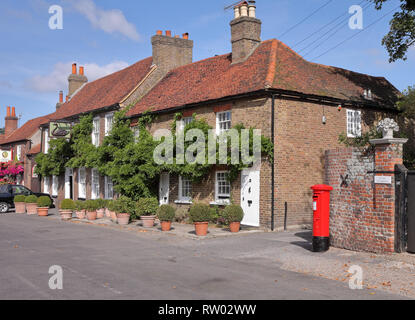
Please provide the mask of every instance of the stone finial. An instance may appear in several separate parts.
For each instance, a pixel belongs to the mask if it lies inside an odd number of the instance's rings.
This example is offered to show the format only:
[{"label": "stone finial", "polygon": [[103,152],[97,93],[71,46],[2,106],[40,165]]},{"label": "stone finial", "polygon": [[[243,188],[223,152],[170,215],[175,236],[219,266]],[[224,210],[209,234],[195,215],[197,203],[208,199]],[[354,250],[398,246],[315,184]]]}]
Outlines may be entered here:
[{"label": "stone finial", "polygon": [[389,139],[393,138],[393,132],[397,132],[399,131],[399,127],[397,123],[392,119],[388,118],[384,119],[385,120],[380,121],[377,127],[377,129],[378,131],[383,133],[383,139]]}]

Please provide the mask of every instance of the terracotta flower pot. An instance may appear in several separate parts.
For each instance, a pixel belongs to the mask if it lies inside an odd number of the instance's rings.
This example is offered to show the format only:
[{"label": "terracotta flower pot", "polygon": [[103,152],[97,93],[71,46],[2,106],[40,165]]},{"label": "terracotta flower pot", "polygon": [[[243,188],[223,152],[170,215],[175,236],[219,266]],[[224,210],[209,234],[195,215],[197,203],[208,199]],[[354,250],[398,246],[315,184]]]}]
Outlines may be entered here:
[{"label": "terracotta flower pot", "polygon": [[81,220],[85,219],[86,218],[86,214],[85,210],[81,210],[83,211],[77,211],[76,214],[77,218]]},{"label": "terracotta flower pot", "polygon": [[240,222],[231,222],[229,226],[230,227],[230,231],[233,233],[236,233],[240,231]]},{"label": "terracotta flower pot", "polygon": [[117,222],[117,216],[115,212],[114,211],[110,211],[110,216],[112,221],[115,223]]},{"label": "terracotta flower pot", "polygon": [[97,212],[95,211],[90,212],[88,211],[86,215],[87,215],[87,219],[90,221],[93,221],[97,219]]},{"label": "terracotta flower pot", "polygon": [[28,215],[36,215],[37,213],[37,204],[35,203],[26,203],[26,211]]},{"label": "terracotta flower pot", "polygon": [[171,228],[172,222],[170,221],[161,221],[161,227],[162,231],[166,232],[171,230]]},{"label": "terracotta flower pot", "polygon": [[197,236],[207,236],[208,231],[208,227],[209,223],[207,222],[196,222],[194,223],[195,227],[195,231]]},{"label": "terracotta flower pot", "polygon": [[148,228],[150,228],[154,226],[154,224],[156,216],[141,216],[141,220],[142,220],[143,227]]},{"label": "terracotta flower pot", "polygon": [[61,210],[58,212],[60,212],[62,220],[67,221],[67,220],[71,220],[73,215],[73,211],[71,210]]},{"label": "terracotta flower pot", "polygon": [[109,209],[107,208],[105,208],[105,215],[107,218],[111,218],[111,214]]},{"label": "terracotta flower pot", "polygon": [[118,213],[117,216],[117,220],[119,225],[128,225],[130,220],[130,214],[126,213]]},{"label": "terracotta flower pot", "polygon": [[105,214],[105,209],[98,209],[97,212],[97,219],[101,219],[104,218]]},{"label": "terracotta flower pot", "polygon": [[15,205],[15,212],[19,214],[23,214],[26,213],[26,203],[24,202],[16,202]]},{"label": "terracotta flower pot", "polygon": [[40,216],[44,217],[48,216],[49,208],[47,207],[37,207],[37,212],[39,217]]}]

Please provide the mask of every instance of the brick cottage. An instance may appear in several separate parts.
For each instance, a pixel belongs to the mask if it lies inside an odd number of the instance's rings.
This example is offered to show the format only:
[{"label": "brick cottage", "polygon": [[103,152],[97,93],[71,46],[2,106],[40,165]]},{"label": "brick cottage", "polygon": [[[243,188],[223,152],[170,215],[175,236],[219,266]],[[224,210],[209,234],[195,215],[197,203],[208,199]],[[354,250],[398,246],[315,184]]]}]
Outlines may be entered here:
[{"label": "brick cottage", "polygon": [[[160,202],[187,208],[193,202],[223,205],[232,201],[243,206],[245,213],[244,224],[274,229],[284,225],[284,203],[288,203],[288,226],[311,224],[312,218],[312,197],[310,186],[324,182],[325,150],[339,147],[338,136],[343,133],[356,138],[380,119],[394,116],[398,113],[394,106],[400,92],[384,78],[371,76],[329,66],[308,62],[277,39],[261,41],[261,20],[256,18],[256,7],[251,3],[243,3],[235,7],[235,18],[230,22],[232,53],[193,62],[193,43],[188,34],[174,37],[170,31],[164,32],[158,31],[151,39],[153,55],[109,76],[89,83],[82,69],[78,72],[76,64],[69,78],[68,98],[42,125],[42,152],[48,152],[49,132],[49,121],[63,120],[77,123],[81,115],[90,113],[94,115],[92,141],[97,147],[110,130],[114,111],[132,106],[127,115],[134,123],[147,111],[157,116],[149,128],[152,133],[161,128],[170,129],[175,113],[182,112],[184,125],[190,120],[193,114],[205,119],[219,133],[239,123],[261,130],[263,135],[271,138],[275,145],[275,157],[273,165],[264,160],[261,167],[245,170],[235,182],[229,183],[226,178],[226,168],[218,166],[201,184],[192,184],[190,180],[165,173],[160,178]],[[75,170],[68,169],[63,177],[42,177],[42,190],[53,194],[60,202],[63,198],[86,199],[102,197],[113,198],[113,185],[109,178],[100,176],[94,168],[80,168]]]}]

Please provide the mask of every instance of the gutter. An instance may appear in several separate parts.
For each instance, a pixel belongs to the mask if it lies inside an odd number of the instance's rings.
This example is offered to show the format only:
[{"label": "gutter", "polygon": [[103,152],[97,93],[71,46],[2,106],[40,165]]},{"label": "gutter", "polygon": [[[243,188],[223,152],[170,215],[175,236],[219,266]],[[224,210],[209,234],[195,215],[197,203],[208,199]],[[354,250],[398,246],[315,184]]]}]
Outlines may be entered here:
[{"label": "gutter", "polygon": [[274,149],[273,152],[273,158],[271,172],[271,231],[275,231],[275,207],[274,209],[275,203],[275,97],[273,93],[271,96],[272,100],[271,115],[271,137]]}]

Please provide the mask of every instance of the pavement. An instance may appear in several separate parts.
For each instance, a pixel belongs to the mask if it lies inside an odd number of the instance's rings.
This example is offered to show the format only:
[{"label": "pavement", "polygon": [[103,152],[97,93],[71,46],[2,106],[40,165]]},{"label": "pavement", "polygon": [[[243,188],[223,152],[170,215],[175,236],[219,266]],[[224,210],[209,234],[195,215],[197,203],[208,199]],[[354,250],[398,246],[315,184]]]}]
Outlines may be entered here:
[{"label": "pavement", "polygon": [[[211,236],[202,239],[191,236],[190,226],[174,225],[176,232],[162,233],[156,228],[149,230],[134,224],[124,227],[116,225],[104,219],[92,224],[78,221],[64,222],[55,215],[45,218],[12,213],[0,215],[0,299],[49,300],[73,299],[88,300],[94,299],[205,300],[214,300],[337,299],[360,300],[383,299],[402,299],[415,298],[414,285],[415,257],[408,255],[379,256],[367,253],[358,253],[332,248],[328,252],[321,254],[311,252],[311,232],[302,230],[283,233],[274,233],[250,230],[234,235],[222,230],[211,229]],[[353,264],[361,267],[363,272],[363,290],[351,290],[348,285],[351,275],[348,271]],[[63,290],[52,290],[49,286],[50,277],[49,270],[51,266],[60,266],[63,270]],[[216,232],[222,236],[212,236]]]}]

